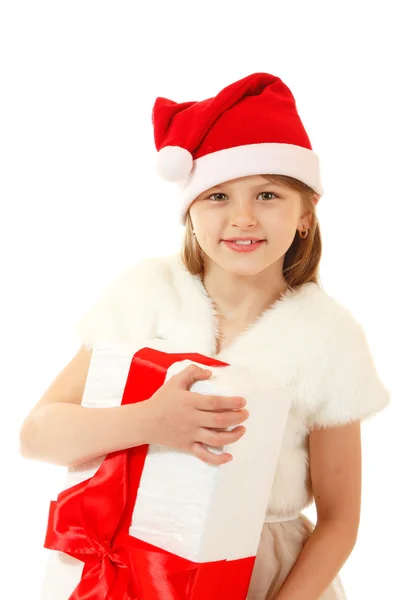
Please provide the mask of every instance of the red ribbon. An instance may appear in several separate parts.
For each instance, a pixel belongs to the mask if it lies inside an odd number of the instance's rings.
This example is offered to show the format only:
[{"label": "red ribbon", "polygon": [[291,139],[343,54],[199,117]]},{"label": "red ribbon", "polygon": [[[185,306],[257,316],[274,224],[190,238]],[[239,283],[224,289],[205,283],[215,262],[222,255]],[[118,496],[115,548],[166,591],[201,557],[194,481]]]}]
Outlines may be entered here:
[{"label": "red ribbon", "polygon": [[[81,580],[68,600],[224,600],[245,600],[254,564],[255,556],[233,561],[219,561],[207,563],[195,563],[128,535],[140,481],[148,448],[146,444],[108,454],[93,477],[61,492],[56,501],[51,501],[44,548],[61,551],[84,562]],[[164,383],[168,367],[177,361],[188,360],[210,366],[228,366],[228,364],[197,353],[169,354],[144,347],[133,356],[122,399],[121,405],[139,402],[150,398]]]}]

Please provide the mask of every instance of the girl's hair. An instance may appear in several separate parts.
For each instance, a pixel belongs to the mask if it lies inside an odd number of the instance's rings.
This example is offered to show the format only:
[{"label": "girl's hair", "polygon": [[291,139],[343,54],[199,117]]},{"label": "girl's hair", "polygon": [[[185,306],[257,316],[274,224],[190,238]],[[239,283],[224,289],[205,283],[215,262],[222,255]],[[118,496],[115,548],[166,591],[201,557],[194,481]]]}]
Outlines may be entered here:
[{"label": "girl's hair", "polygon": [[[285,254],[283,273],[289,287],[294,288],[309,282],[319,283],[319,264],[321,259],[322,247],[320,228],[313,200],[314,190],[304,183],[290,176],[264,174],[272,183],[280,183],[300,193],[304,210],[311,212],[311,225],[306,238],[300,238],[298,230],[290,247]],[[186,218],[186,226],[181,253],[182,261],[189,272],[194,275],[203,274],[204,268],[203,252],[198,243],[197,239],[192,233],[193,228],[191,218],[188,210]]]}]

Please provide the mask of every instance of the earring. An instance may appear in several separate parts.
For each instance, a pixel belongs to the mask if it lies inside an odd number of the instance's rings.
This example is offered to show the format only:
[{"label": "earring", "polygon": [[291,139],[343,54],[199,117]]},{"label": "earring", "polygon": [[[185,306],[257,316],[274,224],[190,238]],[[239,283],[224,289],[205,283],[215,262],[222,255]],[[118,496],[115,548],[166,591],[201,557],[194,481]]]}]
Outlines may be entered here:
[{"label": "earring", "polygon": [[308,229],[304,229],[301,231],[299,231],[299,236],[303,239],[307,237],[308,235],[309,230]]},{"label": "earring", "polygon": [[192,235],[195,236],[195,232],[196,231],[192,230]]}]

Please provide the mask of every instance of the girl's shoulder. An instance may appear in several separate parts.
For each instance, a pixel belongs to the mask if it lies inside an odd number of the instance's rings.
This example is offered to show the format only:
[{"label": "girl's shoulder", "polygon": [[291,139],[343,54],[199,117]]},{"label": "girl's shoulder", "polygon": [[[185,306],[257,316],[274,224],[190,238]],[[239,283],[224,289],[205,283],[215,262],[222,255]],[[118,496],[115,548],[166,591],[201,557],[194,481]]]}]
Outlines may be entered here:
[{"label": "girl's shoulder", "polygon": [[324,345],[335,343],[341,343],[363,330],[363,326],[359,320],[346,304],[337,299],[318,283],[314,282],[308,282],[295,288],[289,288],[281,299],[273,306],[276,316],[275,320],[277,331],[283,332],[285,338],[294,338],[303,339],[305,344],[319,352]]},{"label": "girl's shoulder", "polygon": [[174,281],[183,276],[184,268],[179,255],[176,254],[164,257],[147,257],[122,269],[96,293],[94,300],[75,324],[74,329],[80,341],[90,348],[95,344],[105,341],[111,342],[115,341],[147,338],[155,332],[157,319],[163,303],[176,294],[179,284],[175,285]]}]

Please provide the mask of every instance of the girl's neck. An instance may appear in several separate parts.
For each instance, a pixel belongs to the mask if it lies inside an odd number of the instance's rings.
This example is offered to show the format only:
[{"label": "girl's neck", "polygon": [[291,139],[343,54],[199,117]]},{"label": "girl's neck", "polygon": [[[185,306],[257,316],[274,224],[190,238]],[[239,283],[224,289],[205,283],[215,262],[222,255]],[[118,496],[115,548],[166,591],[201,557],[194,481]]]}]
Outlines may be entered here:
[{"label": "girl's neck", "polygon": [[272,282],[265,277],[249,278],[237,278],[233,277],[219,278],[213,277],[212,274],[204,273],[201,278],[205,289],[213,304],[215,310],[222,320],[227,323],[234,322],[240,324],[246,324],[253,321],[283,295],[289,286],[283,276],[277,278]]}]

